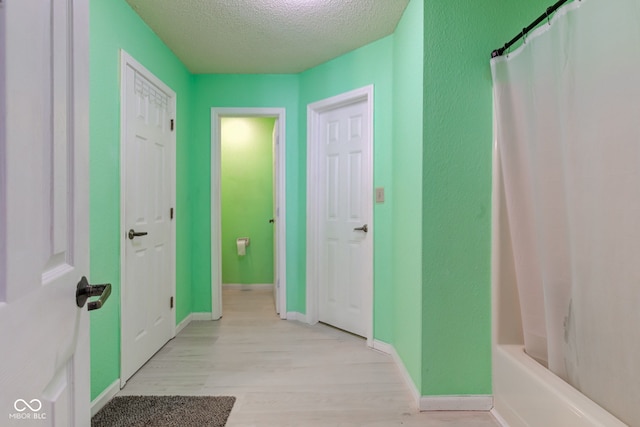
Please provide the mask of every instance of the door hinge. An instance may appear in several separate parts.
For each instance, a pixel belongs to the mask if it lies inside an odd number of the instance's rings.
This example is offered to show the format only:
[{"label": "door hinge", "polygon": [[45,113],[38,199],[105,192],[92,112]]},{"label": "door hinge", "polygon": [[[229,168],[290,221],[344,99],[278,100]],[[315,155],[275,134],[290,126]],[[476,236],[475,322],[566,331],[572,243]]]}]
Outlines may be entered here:
[{"label": "door hinge", "polygon": [[171,119],[170,122],[170,130],[173,131],[174,129],[174,119]]},{"label": "door hinge", "polygon": [[170,219],[172,220],[174,217],[174,208],[172,208],[174,207],[170,208]]},{"label": "door hinge", "polygon": [[172,297],[174,296],[170,297],[170,308],[173,309],[174,305],[174,297]]}]

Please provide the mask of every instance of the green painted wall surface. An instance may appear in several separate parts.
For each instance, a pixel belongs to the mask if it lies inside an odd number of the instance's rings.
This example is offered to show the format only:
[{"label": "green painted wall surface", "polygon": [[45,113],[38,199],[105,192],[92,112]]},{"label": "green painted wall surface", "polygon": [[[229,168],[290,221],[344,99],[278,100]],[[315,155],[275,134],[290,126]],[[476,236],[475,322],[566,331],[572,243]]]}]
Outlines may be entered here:
[{"label": "green painted wall surface", "polygon": [[421,278],[422,266],[422,184],[423,104],[422,92],[423,78],[423,4],[421,0],[411,0],[393,36],[393,163],[393,225],[391,230],[393,251],[390,259],[393,264],[393,306],[394,346],[418,389],[421,383],[422,355],[422,282]]},{"label": "green painted wall surface", "polygon": [[190,206],[192,210],[191,233],[199,238],[193,239],[191,248],[192,288],[192,312],[211,312],[211,258],[210,245],[211,181],[211,107],[261,107],[286,108],[286,203],[287,267],[286,271],[287,289],[287,310],[304,312],[304,293],[301,300],[298,290],[304,287],[304,232],[306,225],[305,211],[300,209],[304,202],[303,170],[300,161],[298,134],[298,75],[193,75],[192,133],[193,137],[190,149],[188,180],[190,184]]},{"label": "green painted wall surface", "polygon": [[492,108],[492,88],[489,61],[491,51],[502,45],[544,10],[548,1],[524,1],[487,0],[482,2],[459,0],[425,0],[425,16],[423,195],[422,243],[423,253],[422,276],[423,284],[422,395],[491,394],[491,344],[490,263],[491,222]]},{"label": "green painted wall surface", "polygon": [[[221,234],[222,278],[223,283],[255,284],[273,283],[274,268],[274,226],[267,221],[273,217],[273,132],[275,122],[275,118],[221,118],[221,214],[222,230]],[[250,237],[250,245],[246,249],[246,255],[240,257],[237,252],[236,239],[241,237]]]},{"label": "green painted wall surface", "polygon": [[[391,35],[302,73],[300,77],[300,88],[299,139],[302,143],[300,147],[300,161],[306,171],[306,144],[307,120],[306,109],[308,104],[333,96],[369,85],[374,85],[374,187],[385,187],[385,204],[374,204],[374,223],[375,227],[374,248],[374,335],[376,339],[390,343],[393,339],[393,312],[390,302],[393,298],[391,262],[392,254],[392,208],[394,197],[392,185],[392,136],[392,58],[393,40]],[[303,171],[300,186],[306,186],[306,172]],[[302,299],[306,295],[304,287],[301,293]]]},{"label": "green painted wall surface", "polygon": [[[177,92],[177,275],[176,316],[178,322],[192,312],[211,312],[210,217],[210,107],[277,107],[286,108],[287,310],[305,313],[306,203],[306,105],[365,85],[374,84],[374,186],[386,188],[386,202],[374,206],[374,335],[377,340],[393,343],[422,395],[490,394],[490,259],[491,122],[491,84],[488,55],[547,7],[543,0],[525,1],[486,0],[483,4],[459,0],[412,0],[394,34],[297,75],[192,75],[123,0],[91,0],[91,153],[91,279],[95,282],[111,282],[114,286],[109,305],[91,315],[91,334],[102,339],[92,341],[92,399],[119,377],[120,257],[119,48],[123,48]],[[407,242],[417,245],[415,251],[404,251]]]},{"label": "green painted wall surface", "polygon": [[127,4],[124,0],[91,0],[90,5],[90,205],[90,277],[92,282],[113,284],[113,291],[105,308],[91,313],[91,337],[100,337],[91,341],[91,398],[93,399],[118,378],[120,373],[120,242],[121,231],[120,222],[120,49],[124,49],[177,93],[177,204],[176,208],[177,246],[177,272],[176,318],[178,322],[191,312],[190,239],[188,228],[190,211],[190,204],[185,172],[187,159],[191,76],[185,68]]}]

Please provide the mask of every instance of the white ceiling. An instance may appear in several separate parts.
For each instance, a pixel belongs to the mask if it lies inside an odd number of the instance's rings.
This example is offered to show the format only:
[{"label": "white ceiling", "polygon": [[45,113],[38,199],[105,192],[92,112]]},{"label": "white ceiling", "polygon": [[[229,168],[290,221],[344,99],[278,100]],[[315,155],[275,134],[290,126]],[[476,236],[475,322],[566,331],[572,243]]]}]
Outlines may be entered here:
[{"label": "white ceiling", "polygon": [[131,6],[187,67],[192,73],[298,73],[393,33],[409,0],[126,0]]}]

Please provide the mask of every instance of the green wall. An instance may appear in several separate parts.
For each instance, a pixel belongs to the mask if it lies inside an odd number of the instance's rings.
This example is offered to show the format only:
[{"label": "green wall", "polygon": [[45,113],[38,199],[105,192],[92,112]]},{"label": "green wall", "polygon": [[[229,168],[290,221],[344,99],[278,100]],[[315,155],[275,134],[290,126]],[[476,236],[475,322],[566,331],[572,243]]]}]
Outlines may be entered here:
[{"label": "green wall", "polygon": [[[297,75],[194,75],[194,140],[189,179],[194,200],[193,232],[204,229],[197,235],[208,236],[210,229],[210,107],[285,107],[287,114],[286,184],[287,216],[287,311],[306,313],[306,133],[306,110],[307,104],[373,83],[376,109],[374,120],[374,186],[386,188],[386,203],[374,205],[374,218],[376,232],[374,246],[375,318],[374,331],[375,339],[392,343],[393,327],[393,308],[389,303],[393,298],[391,263],[392,251],[392,209],[393,199],[392,176],[392,70],[393,38],[390,36]],[[211,311],[210,279],[211,275],[209,240],[205,237],[194,242],[192,267],[193,275],[193,312]]]},{"label": "green wall", "polygon": [[297,75],[194,75],[193,142],[189,170],[194,212],[192,232],[204,237],[195,241],[192,250],[193,294],[193,312],[207,312],[211,310],[211,282],[210,247],[210,219],[210,107],[286,107],[286,140],[287,258],[287,311],[306,313],[306,110],[307,104],[373,83],[376,109],[374,121],[374,185],[386,187],[386,203],[375,205],[374,218],[376,228],[374,264],[375,298],[375,338],[387,342],[392,342],[392,307],[387,303],[393,299],[391,265],[388,261],[392,255],[391,244],[391,217],[393,193],[391,186],[392,66],[392,37],[388,37]]},{"label": "green wall", "polygon": [[[274,226],[268,222],[273,216],[273,133],[275,118],[221,118],[221,216],[222,230],[221,235],[222,283],[251,284],[273,283],[274,268]],[[238,237],[250,237],[250,244],[244,256],[238,256],[236,242]]]},{"label": "green wall", "polygon": [[192,283],[192,312],[211,312],[211,254],[210,250],[211,176],[211,107],[217,107],[286,108],[286,222],[287,266],[286,270],[287,290],[287,311],[304,311],[304,294],[300,295],[300,289],[304,287],[304,232],[306,225],[304,211],[298,208],[304,204],[303,168],[298,139],[298,75],[193,75],[193,98],[191,107],[193,140],[190,146],[189,157],[188,180],[190,184],[190,206],[192,210],[191,233],[199,238],[192,240],[191,255]]},{"label": "green wall", "polygon": [[91,0],[91,165],[91,281],[112,283],[114,287],[109,305],[91,315],[92,346],[92,399],[119,377],[120,184],[119,179],[119,48],[123,48],[177,92],[177,275],[176,315],[178,323],[191,312],[211,312],[210,218],[211,107],[278,107],[286,109],[287,310],[305,313],[306,179],[306,107],[309,103],[370,84],[374,85],[374,185],[386,189],[386,202],[374,206],[374,337],[393,344],[422,395],[487,394],[491,392],[490,328],[491,88],[489,54],[546,8],[546,0],[525,1],[487,0],[483,2],[412,0],[394,34],[297,75],[192,75],[131,9],[124,0]]},{"label": "green wall", "polygon": [[122,232],[120,225],[120,71],[119,50],[124,49],[177,93],[177,203],[176,207],[177,247],[177,272],[176,317],[178,322],[191,313],[191,270],[189,262],[191,255],[189,221],[191,205],[185,172],[187,163],[191,78],[184,66],[133,11],[124,0],[90,0],[90,199],[90,279],[96,283],[111,282],[113,291],[105,308],[91,313],[91,398],[93,399],[120,376],[120,239]]},{"label": "green wall", "polygon": [[491,394],[491,287],[490,282],[492,143],[492,87],[489,63],[491,51],[502,45],[545,10],[548,0],[523,1],[487,0],[480,2],[461,0],[424,0],[424,122],[422,224],[422,375],[421,394],[427,395]]},{"label": "green wall", "polygon": [[[385,204],[374,204],[374,216],[373,221],[375,226],[374,247],[374,338],[389,343],[393,340],[393,310],[389,302],[393,300],[392,275],[390,260],[392,256],[392,230],[392,208],[394,196],[392,185],[392,60],[393,38],[388,36],[300,74],[300,111],[299,115],[300,141],[306,141],[307,124],[306,107],[310,103],[369,85],[374,85],[374,187],[385,187]],[[301,159],[306,166],[306,143],[301,145]],[[306,187],[306,177],[303,172],[302,182]],[[300,290],[304,297],[305,288]]]},{"label": "green wall", "polygon": [[393,36],[393,163],[393,220],[391,232],[393,250],[390,257],[393,267],[393,306],[394,310],[393,325],[394,346],[418,389],[421,383],[422,351],[422,282],[421,277],[422,249],[422,190],[423,100],[422,96],[423,76],[423,3],[419,0],[413,0],[409,4]]}]

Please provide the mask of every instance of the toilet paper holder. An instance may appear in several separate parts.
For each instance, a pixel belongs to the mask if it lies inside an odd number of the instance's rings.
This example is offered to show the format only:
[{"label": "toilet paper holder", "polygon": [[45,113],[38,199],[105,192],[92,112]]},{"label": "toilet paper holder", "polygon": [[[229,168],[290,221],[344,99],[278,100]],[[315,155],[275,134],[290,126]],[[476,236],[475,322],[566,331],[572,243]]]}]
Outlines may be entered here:
[{"label": "toilet paper holder", "polygon": [[236,240],[237,254],[239,256],[245,256],[247,252],[247,247],[248,247],[250,243],[250,239],[248,237],[245,237],[241,238],[237,238]]}]

